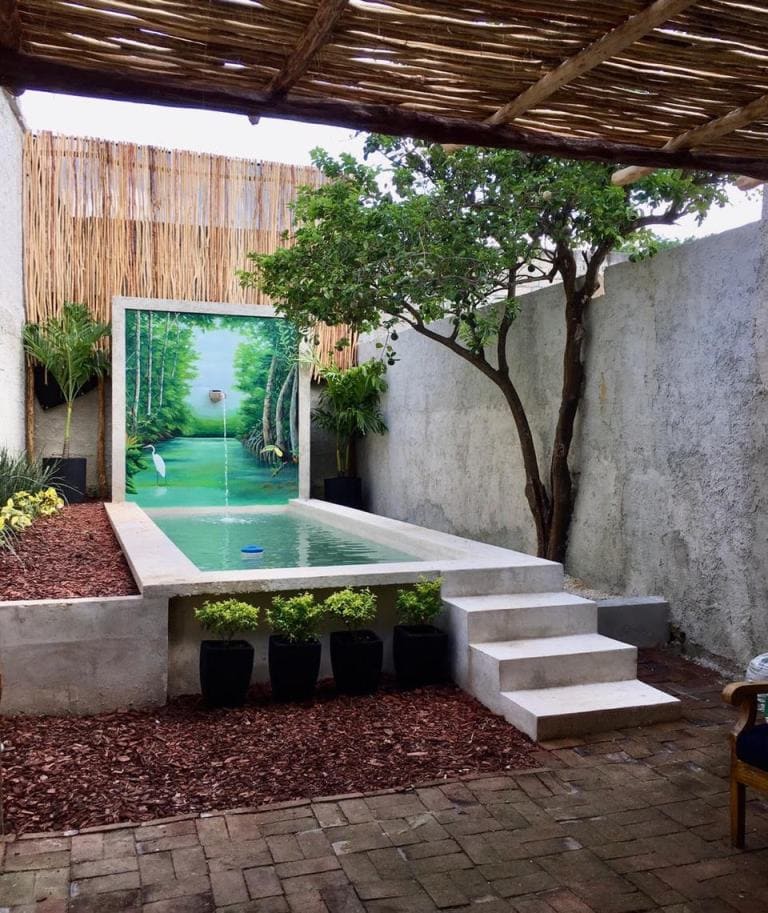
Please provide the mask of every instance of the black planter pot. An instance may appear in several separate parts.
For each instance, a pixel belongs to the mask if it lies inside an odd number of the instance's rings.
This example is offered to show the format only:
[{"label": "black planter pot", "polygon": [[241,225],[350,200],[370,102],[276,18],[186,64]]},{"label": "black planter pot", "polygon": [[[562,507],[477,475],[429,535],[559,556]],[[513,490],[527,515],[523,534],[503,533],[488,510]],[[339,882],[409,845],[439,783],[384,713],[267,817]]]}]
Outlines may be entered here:
[{"label": "black planter pot", "polygon": [[321,656],[321,643],[317,640],[294,643],[278,635],[270,635],[268,652],[270,680],[273,698],[278,701],[303,700],[312,697],[318,679]]},{"label": "black planter pot", "polygon": [[448,678],[448,651],[449,641],[448,634],[431,625],[396,625],[394,629],[393,642],[393,659],[398,683],[406,687],[412,687],[443,682]]},{"label": "black planter pot", "polygon": [[359,694],[372,693],[377,690],[381,674],[383,659],[383,640],[371,630],[333,632],[330,635],[331,663],[337,691],[347,694]]},{"label": "black planter pot", "polygon": [[86,490],[86,458],[77,457],[71,458],[54,457],[42,459],[43,466],[52,470],[50,482],[60,496],[70,503],[80,503],[84,501]]},{"label": "black planter pot", "polygon": [[362,480],[358,477],[340,477],[324,479],[324,497],[326,501],[344,506],[360,509],[362,508]]},{"label": "black planter pot", "polygon": [[228,641],[203,640],[200,646],[200,684],[203,697],[209,705],[219,707],[234,707],[243,705],[250,683],[254,660],[254,648],[247,642],[242,640]]}]

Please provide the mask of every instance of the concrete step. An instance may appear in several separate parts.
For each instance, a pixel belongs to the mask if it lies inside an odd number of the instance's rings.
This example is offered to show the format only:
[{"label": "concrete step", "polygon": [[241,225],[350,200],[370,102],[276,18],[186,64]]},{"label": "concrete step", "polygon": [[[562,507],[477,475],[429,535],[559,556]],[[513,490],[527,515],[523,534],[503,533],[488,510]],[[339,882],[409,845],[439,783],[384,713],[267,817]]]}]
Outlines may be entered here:
[{"label": "concrete step", "polygon": [[553,592],[563,587],[563,568],[561,564],[521,554],[514,562],[500,566],[489,562],[487,566],[454,569],[444,572],[441,594],[445,597],[513,593],[528,593]]},{"label": "concrete step", "polygon": [[476,644],[470,644],[470,670],[471,691],[486,704],[484,691],[496,694],[512,690],[545,689],[561,686],[625,680],[636,676],[637,648],[594,633],[590,633]]},{"label": "concrete step", "polygon": [[679,718],[681,710],[679,700],[634,678],[628,680],[537,689],[512,690],[501,693],[502,702],[499,710],[510,723],[537,741],[625,727],[634,727]]},{"label": "concrete step", "polygon": [[522,638],[533,638],[594,632],[597,627],[597,609],[595,603],[562,591],[518,594],[513,593],[478,596],[453,596],[444,600],[448,611],[456,616],[455,625],[463,630],[468,643],[479,643]]}]

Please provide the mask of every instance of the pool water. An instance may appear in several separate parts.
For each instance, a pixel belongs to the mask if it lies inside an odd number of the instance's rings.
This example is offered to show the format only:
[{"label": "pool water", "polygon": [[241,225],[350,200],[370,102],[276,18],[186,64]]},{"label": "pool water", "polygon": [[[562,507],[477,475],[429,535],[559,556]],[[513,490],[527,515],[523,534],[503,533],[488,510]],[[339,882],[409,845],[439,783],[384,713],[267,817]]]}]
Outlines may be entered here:
[{"label": "pool water", "polygon": [[[298,468],[294,465],[286,465],[276,476],[272,467],[260,463],[237,439],[211,438],[185,438],[179,437],[158,443],[155,448],[166,464],[166,478],[158,478],[152,463],[150,451],[146,451],[147,468],[133,476],[136,493],[127,493],[126,498],[144,507],[197,507],[271,505],[287,504],[289,500],[298,496]],[[228,484],[225,488],[225,447]]]},{"label": "pool water", "polygon": [[[273,568],[371,564],[423,560],[415,556],[284,510],[254,513],[161,515],[152,515],[153,521],[200,570],[252,570]],[[240,549],[248,546],[262,546],[263,552],[255,554],[243,554]]]}]

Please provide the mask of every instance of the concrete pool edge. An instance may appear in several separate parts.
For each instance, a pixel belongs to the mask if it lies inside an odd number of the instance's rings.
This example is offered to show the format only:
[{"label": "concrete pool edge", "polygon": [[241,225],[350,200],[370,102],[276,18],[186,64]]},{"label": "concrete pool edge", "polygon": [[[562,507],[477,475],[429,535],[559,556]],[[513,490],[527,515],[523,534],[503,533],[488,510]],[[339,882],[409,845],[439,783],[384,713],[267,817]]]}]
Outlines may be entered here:
[{"label": "concrete pool edge", "polygon": [[443,575],[445,594],[470,593],[478,576],[483,581],[491,570],[522,573],[530,590],[559,589],[562,584],[562,566],[528,555],[322,501],[297,499],[290,502],[286,509],[385,545],[405,548],[421,556],[420,560],[377,564],[224,571],[202,571],[188,559],[152,520],[151,515],[134,503],[122,501],[104,504],[109,519],[142,594],[149,597],[165,597],[207,594],[259,592],[274,590],[320,589],[367,585],[376,586],[414,582],[422,575]]}]

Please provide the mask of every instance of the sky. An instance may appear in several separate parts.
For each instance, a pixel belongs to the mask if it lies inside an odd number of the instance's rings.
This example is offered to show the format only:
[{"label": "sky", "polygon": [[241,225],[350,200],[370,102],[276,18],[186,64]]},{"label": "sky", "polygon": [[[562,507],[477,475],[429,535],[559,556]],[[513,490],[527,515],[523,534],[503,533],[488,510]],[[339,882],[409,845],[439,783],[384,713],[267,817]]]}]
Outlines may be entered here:
[{"label": "sky", "polygon": [[[310,150],[319,146],[336,155],[345,151],[360,156],[364,138],[353,131],[340,128],[264,118],[253,126],[245,116],[213,112],[145,105],[27,91],[18,99],[27,128],[33,131],[47,130],[66,135],[96,137],[105,139],[302,165],[310,165]],[[671,238],[699,237],[724,231],[759,219],[761,212],[761,191],[744,194],[734,188],[730,193],[731,204],[723,209],[713,209],[700,227],[691,217],[673,226],[659,228],[658,233]]]}]

